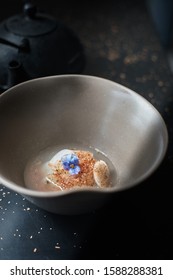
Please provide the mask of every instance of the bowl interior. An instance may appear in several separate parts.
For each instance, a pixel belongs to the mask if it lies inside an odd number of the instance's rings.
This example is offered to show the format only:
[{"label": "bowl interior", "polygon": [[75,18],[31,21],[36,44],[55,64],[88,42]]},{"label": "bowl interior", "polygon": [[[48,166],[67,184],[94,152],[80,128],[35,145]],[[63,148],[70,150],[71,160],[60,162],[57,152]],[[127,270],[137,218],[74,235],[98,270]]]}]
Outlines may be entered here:
[{"label": "bowl interior", "polygon": [[113,186],[113,188],[122,189],[135,184],[141,181],[152,173],[160,163],[165,153],[167,146],[167,131],[162,118],[158,112],[152,105],[139,95],[124,87],[108,80],[95,77],[78,75],[64,75],[37,79],[23,83],[12,88],[0,96],[0,125],[1,129],[0,146],[0,176],[4,179],[14,183],[25,188],[24,177],[24,170],[29,160],[48,147],[74,148],[78,147],[86,149],[90,147],[98,149],[107,155],[108,158],[116,168],[119,180],[118,186]]}]

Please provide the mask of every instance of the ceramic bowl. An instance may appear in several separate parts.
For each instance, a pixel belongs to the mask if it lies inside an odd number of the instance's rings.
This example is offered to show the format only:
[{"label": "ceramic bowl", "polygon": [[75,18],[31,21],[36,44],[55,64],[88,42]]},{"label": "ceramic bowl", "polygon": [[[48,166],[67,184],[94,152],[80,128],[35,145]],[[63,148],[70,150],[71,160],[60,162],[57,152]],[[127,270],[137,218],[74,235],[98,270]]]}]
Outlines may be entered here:
[{"label": "ceramic bowl", "polygon": [[[27,198],[31,202],[48,211],[60,214],[79,214],[88,212],[102,206],[114,193],[131,188],[148,178],[157,168],[163,159],[167,149],[168,137],[166,126],[159,112],[145,99],[133,91],[121,85],[109,80],[93,76],[79,75],[60,75],[31,80],[17,85],[4,92],[0,97],[0,126],[1,130],[0,145],[0,181],[3,185]],[[44,150],[48,151],[55,148],[58,152],[58,149],[69,148],[91,149],[97,152],[101,151],[102,155],[106,157],[113,167],[116,175],[113,185],[109,188],[85,188],[63,191],[46,191],[34,190],[26,185],[24,175],[27,164]]]}]

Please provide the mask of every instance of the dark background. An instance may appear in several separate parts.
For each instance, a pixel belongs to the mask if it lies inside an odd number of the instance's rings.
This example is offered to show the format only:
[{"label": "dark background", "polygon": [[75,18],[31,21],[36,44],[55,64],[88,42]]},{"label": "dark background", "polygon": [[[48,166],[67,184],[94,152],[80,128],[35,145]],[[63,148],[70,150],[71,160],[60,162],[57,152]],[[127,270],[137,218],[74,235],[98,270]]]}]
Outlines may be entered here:
[{"label": "dark background", "polygon": [[[130,88],[138,93],[152,103],[161,114],[167,126],[169,135],[169,143],[167,153],[161,165],[153,175],[140,185],[128,191],[113,195],[111,201],[102,208],[94,212],[78,216],[63,216],[52,214],[38,208],[19,195],[0,185],[0,259],[172,259],[173,255],[173,223],[172,188],[173,160],[173,83],[170,57],[172,46],[172,27],[171,6],[163,8],[163,1],[83,1],[69,1],[39,0],[35,2],[40,10],[53,16],[58,20],[73,29],[83,45],[86,55],[86,63],[83,74],[99,76],[112,80]],[[16,0],[11,1],[6,0],[1,7],[0,14],[1,21],[14,14],[22,12],[22,1]]]}]

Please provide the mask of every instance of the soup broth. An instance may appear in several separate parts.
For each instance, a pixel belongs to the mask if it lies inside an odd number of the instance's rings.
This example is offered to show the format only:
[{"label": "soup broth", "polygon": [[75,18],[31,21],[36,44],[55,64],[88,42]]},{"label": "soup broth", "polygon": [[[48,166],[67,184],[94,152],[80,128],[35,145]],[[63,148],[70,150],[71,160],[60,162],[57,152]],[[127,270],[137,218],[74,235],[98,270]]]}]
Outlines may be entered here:
[{"label": "soup broth", "polygon": [[[50,182],[48,182],[46,178],[48,174],[52,172],[51,168],[49,167],[49,163],[54,156],[59,152],[63,150],[68,148],[66,147],[60,147],[55,146],[57,147],[50,147],[44,150],[40,151],[40,153],[33,158],[27,163],[24,173],[24,178],[25,184],[27,188],[39,191],[60,191],[64,190],[60,187],[62,186],[57,186]],[[86,149],[85,149],[78,146],[76,147],[71,147],[67,149],[73,150],[82,150],[91,152],[96,160],[101,160],[105,161],[109,169],[110,173],[110,187],[114,186],[118,184],[118,180],[117,171],[114,166],[113,164],[105,154],[97,149],[90,147]],[[99,186],[95,186],[93,187],[97,187]]]}]

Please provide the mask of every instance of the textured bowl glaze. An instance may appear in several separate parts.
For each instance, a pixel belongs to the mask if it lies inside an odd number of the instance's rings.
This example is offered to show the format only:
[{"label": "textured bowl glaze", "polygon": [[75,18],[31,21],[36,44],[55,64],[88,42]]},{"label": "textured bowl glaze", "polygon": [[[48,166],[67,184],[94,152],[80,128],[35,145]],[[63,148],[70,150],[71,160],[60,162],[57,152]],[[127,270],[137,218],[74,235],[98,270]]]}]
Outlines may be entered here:
[{"label": "textured bowl glaze", "polygon": [[[24,196],[38,206],[51,212],[62,214],[80,214],[96,209],[105,203],[112,193],[131,188],[143,181],[155,171],[163,159],[167,148],[168,136],[165,124],[160,114],[148,101],[133,91],[112,81],[97,77],[81,75],[62,75],[58,76],[46,77],[31,80],[17,85],[4,92],[0,97],[0,126],[1,130],[0,145],[0,182],[10,189]],[[116,168],[120,183],[107,189],[86,189],[57,192],[41,192],[26,188],[24,181],[24,170],[28,160],[36,155],[42,150],[55,145],[64,146],[65,149],[69,146],[94,147],[104,152]]]}]

